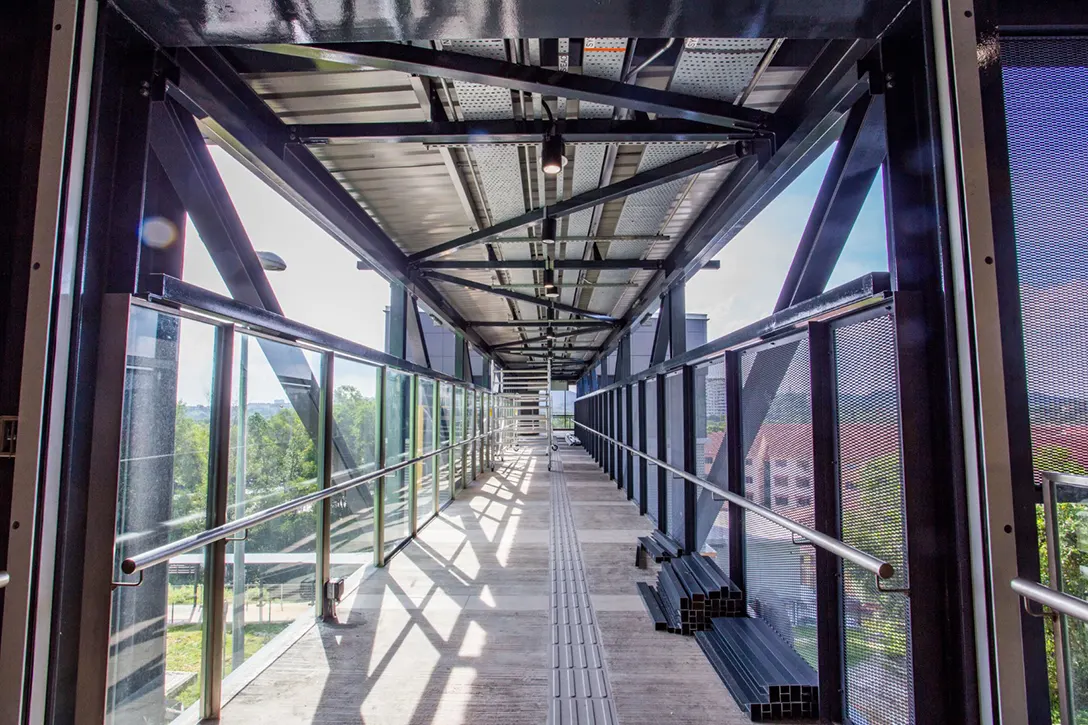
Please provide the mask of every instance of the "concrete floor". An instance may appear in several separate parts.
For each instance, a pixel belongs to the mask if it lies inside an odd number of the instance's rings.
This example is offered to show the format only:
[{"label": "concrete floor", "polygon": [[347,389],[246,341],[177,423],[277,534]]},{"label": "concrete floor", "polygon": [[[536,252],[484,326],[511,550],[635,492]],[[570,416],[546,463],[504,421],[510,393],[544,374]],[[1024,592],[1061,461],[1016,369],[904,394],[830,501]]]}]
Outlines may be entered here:
[{"label": "concrete floor", "polygon": [[[314,626],[223,707],[222,723],[372,723],[381,725],[473,723],[503,725],[546,722],[551,698],[551,608],[549,574],[550,479],[545,455],[523,451],[474,483],[387,566],[367,578],[339,607],[340,624]],[[655,575],[633,566],[635,539],[651,530],[648,522],[582,450],[564,447],[560,448],[556,479],[566,484],[603,652],[604,665],[617,718],[624,724],[667,722],[671,725],[746,722],[692,638],[653,631],[634,585]]]}]

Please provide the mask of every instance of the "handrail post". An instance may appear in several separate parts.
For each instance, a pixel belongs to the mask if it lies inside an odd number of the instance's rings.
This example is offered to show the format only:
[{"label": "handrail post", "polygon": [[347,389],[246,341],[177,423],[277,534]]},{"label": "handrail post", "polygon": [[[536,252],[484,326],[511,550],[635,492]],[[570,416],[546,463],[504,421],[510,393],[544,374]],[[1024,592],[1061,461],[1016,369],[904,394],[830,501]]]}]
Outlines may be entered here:
[{"label": "handrail post", "polygon": [[[212,385],[212,405],[206,525],[208,529],[227,523],[227,502],[229,479],[230,424],[232,388],[233,352],[235,329],[233,324],[217,325],[214,352],[214,369]],[[200,711],[203,719],[218,719],[220,713],[223,671],[225,596],[225,564],[226,540],[220,539],[205,547],[205,553],[200,682]],[[244,485],[244,481],[237,481],[235,485]]]},{"label": "handrail post", "polygon": [[[841,540],[841,519],[839,510],[838,473],[836,462],[837,438],[837,422],[835,373],[831,334],[827,322],[811,322],[808,327],[810,378],[810,399],[812,428],[814,505],[814,529]],[[819,547],[815,547],[817,646],[819,689],[819,713],[822,721],[837,722],[842,721],[843,624],[841,606],[841,565],[835,555]]]},{"label": "handrail post", "polygon": [[[1067,655],[1069,651],[1068,631],[1066,615],[1058,613],[1053,622],[1054,651],[1060,720],[1062,724],[1074,723],[1074,709],[1071,695],[1073,690],[1067,667]],[[1055,483],[1044,475],[1042,489],[1043,498],[1044,526],[1048,559],[1050,586],[1061,592],[1063,585],[1058,537],[1057,514],[1055,496]]]},{"label": "handrail post", "polygon": [[[376,567],[383,567],[385,563],[384,545],[385,541],[384,521],[385,517],[385,475],[375,478],[374,493],[373,519],[374,533],[374,559]],[[376,464],[377,470],[385,469],[386,461],[387,399],[386,389],[387,381],[387,367],[383,365],[378,368],[378,382],[376,394],[378,419],[377,434],[377,459]]]},{"label": "handrail post", "polygon": [[[324,352],[321,359],[321,395],[318,419],[318,436],[316,456],[318,481],[321,488],[326,489],[332,486],[334,436],[333,395],[335,356],[333,352]],[[331,580],[331,527],[332,509],[331,498],[326,498],[317,505],[317,528],[315,586],[315,613],[317,618],[328,621],[336,621],[335,602],[328,600],[326,584]]]}]

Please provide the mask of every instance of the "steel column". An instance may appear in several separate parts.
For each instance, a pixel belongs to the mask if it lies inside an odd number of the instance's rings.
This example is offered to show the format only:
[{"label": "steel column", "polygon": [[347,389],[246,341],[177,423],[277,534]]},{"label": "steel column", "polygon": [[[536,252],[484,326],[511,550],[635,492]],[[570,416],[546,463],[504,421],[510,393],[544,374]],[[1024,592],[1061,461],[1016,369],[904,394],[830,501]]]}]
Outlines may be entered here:
[{"label": "steel column", "polygon": [[[634,418],[633,413],[634,385],[628,385],[624,387],[625,399],[625,443],[632,448],[636,447],[633,426]],[[634,496],[634,482],[635,478],[633,465],[634,461],[634,455],[628,451],[626,455],[625,475],[627,500],[632,500]]]},{"label": "steel column", "polygon": [[[646,380],[640,380],[636,383],[639,400],[639,439],[638,450],[644,453],[648,453],[647,409]],[[639,457],[639,482],[640,490],[639,503],[640,515],[646,515],[648,510],[647,506],[648,486],[648,465],[646,459]]]},{"label": "steel column", "polygon": [[[656,426],[657,430],[657,458],[663,461],[667,460],[668,443],[667,439],[668,431],[667,408],[667,387],[665,374],[656,375],[655,398],[653,404],[657,406]],[[671,535],[668,524],[668,472],[663,468],[657,465],[658,507],[658,529],[664,533]]]},{"label": "steel column", "polygon": [[[387,367],[383,365],[378,368],[377,376],[376,407],[378,413],[377,440],[377,453],[375,465],[380,469],[385,468],[387,453],[386,436],[388,428],[387,417]],[[384,550],[385,538],[384,524],[385,514],[385,476],[375,479],[373,490],[374,562],[376,567],[383,567],[385,563],[385,554]]]},{"label": "steel column", "polygon": [[[740,351],[730,351],[725,354],[726,415],[725,448],[727,471],[727,491],[740,496],[745,496],[745,463],[747,448],[743,431],[742,394],[742,368]],[[742,592],[746,592],[745,561],[745,510],[729,502],[728,516],[729,557],[728,568],[729,577]]]},{"label": "steel column", "polygon": [[[317,467],[317,478],[322,488],[331,488],[334,466],[334,410],[333,395],[335,379],[335,353],[324,352],[321,362],[321,399],[316,457]],[[331,499],[325,499],[318,507],[316,551],[317,557],[315,604],[315,613],[318,618],[327,621],[336,621],[335,603],[327,599],[327,585],[331,578],[331,538],[332,504]],[[244,485],[240,478],[236,486]]]},{"label": "steel column", "polygon": [[[208,503],[205,525],[208,529],[227,524],[228,489],[230,480],[231,414],[234,325],[217,326],[214,356],[215,365],[212,383],[212,415],[209,435],[210,443],[208,481]],[[225,570],[226,540],[220,540],[205,547],[201,661],[201,714],[203,719],[218,719],[220,714],[224,660]]]},{"label": "steel column", "polygon": [[[837,421],[835,372],[831,333],[827,323],[813,321],[808,326],[810,379],[810,404],[813,454],[814,522],[817,531],[841,540],[841,519],[837,459]],[[842,720],[844,694],[843,679],[842,562],[833,554],[819,547],[814,547],[815,553],[817,653],[819,684],[819,716],[823,722],[838,722]]]},{"label": "steel column", "polygon": [[[697,476],[696,435],[695,425],[696,417],[695,384],[694,366],[688,365],[682,368],[682,399],[683,469],[687,472]],[[683,514],[684,518],[683,549],[688,552],[697,552],[699,543],[697,539],[697,488],[695,483],[685,480],[683,490]]]}]

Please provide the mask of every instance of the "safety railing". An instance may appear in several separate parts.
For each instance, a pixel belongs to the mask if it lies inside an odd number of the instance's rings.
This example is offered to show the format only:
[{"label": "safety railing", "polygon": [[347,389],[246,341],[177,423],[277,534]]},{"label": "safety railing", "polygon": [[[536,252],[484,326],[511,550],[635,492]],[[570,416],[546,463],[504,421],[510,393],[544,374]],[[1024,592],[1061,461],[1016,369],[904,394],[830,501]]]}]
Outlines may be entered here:
[{"label": "safety railing", "polygon": [[[352,479],[315,492],[245,516],[234,521],[124,559],[120,565],[124,574],[135,574],[169,560],[275,519],[288,513],[325,500],[369,482],[411,467],[437,456],[498,435],[502,429],[498,429],[474,437]],[[7,573],[0,574],[0,589],[7,584]]]},{"label": "safety railing", "polygon": [[491,468],[503,430],[493,391],[166,277],[149,299],[118,297],[107,342],[113,373],[100,376],[117,400],[115,458],[101,457],[100,479],[116,481],[116,494],[101,515],[115,520],[108,550],[97,550],[103,574],[111,569],[108,619],[111,637],[105,678],[107,723],[190,722],[217,717],[223,705],[317,619],[336,619],[336,603],[376,567],[383,566],[478,475]]},{"label": "safety railing", "polygon": [[[1088,476],[1044,471],[1038,473],[1042,490],[1046,563],[1049,582],[1045,584],[1018,577],[1010,581],[1010,587],[1023,599],[1025,611],[1034,616],[1047,616],[1053,621],[1053,630],[1047,634],[1053,637],[1059,719],[1063,725],[1074,725],[1088,718],[1088,628],[1088,583],[1082,563],[1088,555],[1088,548],[1083,544],[1081,531],[1088,520]],[[1041,606],[1043,611],[1032,611],[1031,603]]]},{"label": "safety railing", "polygon": [[817,546],[874,574],[878,581],[895,577],[895,570],[892,565],[846,544],[839,540],[783,516],[742,496],[730,492],[655,457],[649,455],[576,421],[576,427],[640,458],[684,480],[688,481],[745,510],[761,517],[803,538],[804,542]]}]

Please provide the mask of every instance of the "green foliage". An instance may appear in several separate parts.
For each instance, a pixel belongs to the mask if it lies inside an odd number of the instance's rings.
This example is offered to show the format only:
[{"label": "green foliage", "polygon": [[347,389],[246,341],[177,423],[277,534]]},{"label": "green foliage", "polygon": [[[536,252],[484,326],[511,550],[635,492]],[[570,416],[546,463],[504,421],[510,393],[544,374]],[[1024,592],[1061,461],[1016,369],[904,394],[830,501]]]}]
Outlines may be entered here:
[{"label": "green foliage", "polygon": [[[1088,599],[1088,581],[1082,568],[1088,565],[1088,505],[1081,503],[1055,503],[1057,548],[1059,555],[1062,590],[1075,596]],[[1088,667],[1083,665],[1088,649],[1088,625],[1070,619],[1067,628],[1070,650],[1074,656],[1070,673],[1073,691],[1082,698],[1088,693]],[[1069,450],[1058,446],[1038,446],[1033,452],[1034,470],[1081,475],[1085,473],[1084,467],[1073,459]],[[1053,719],[1058,720],[1058,701],[1055,637],[1052,622],[1048,618],[1045,622],[1048,675]],[[1038,535],[1041,573],[1044,582],[1049,582],[1049,570],[1050,564],[1045,531],[1045,514],[1042,504],[1036,507],[1036,523]],[[1077,723],[1081,722],[1082,714],[1077,712]]]}]

